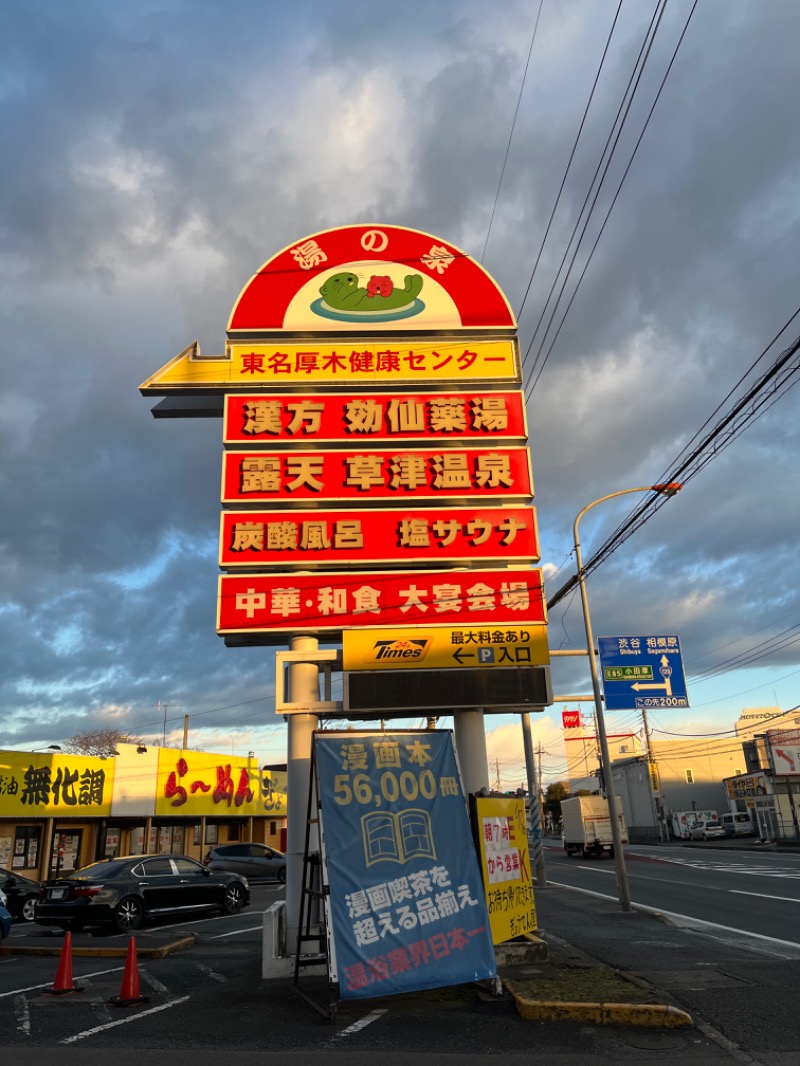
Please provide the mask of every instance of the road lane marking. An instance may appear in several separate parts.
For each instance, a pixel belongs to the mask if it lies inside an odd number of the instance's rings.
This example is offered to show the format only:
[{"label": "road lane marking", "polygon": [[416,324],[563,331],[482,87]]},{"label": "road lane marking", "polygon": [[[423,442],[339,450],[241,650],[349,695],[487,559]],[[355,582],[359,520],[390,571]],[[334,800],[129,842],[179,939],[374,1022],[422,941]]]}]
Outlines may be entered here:
[{"label": "road lane marking", "polygon": [[[726,893],[733,891],[723,887],[700,885],[696,882],[686,882],[672,878],[665,878],[653,877],[642,874],[628,872],[629,879],[638,879],[643,880],[649,884],[654,883],[660,883],[667,884],[671,886],[680,885],[695,888],[702,887],[704,891],[716,891]],[[616,870],[607,870],[593,869],[589,867],[572,866],[566,868],[571,871],[596,872],[616,876]]]},{"label": "road lane marking", "polygon": [[582,866],[571,866],[567,868],[577,872],[586,872],[601,873],[611,875],[615,875],[615,870],[606,870],[597,868]]},{"label": "road lane marking", "polygon": [[187,1001],[190,997],[188,995],[172,1001],[108,1023],[93,1028],[73,1035],[60,1041],[61,1044],[71,1044],[87,1037],[133,1021],[180,1004]]},{"label": "road lane marking", "polygon": [[759,898],[763,898],[791,902],[800,903],[800,898],[794,897],[783,897],[761,893],[749,892],[741,890],[727,890],[733,894],[740,894],[748,896],[754,896]]},{"label": "road lane marking", "polygon": [[800,870],[795,871],[792,867],[785,866],[771,869],[764,869],[752,864],[730,863],[724,861],[718,861],[698,859],[671,858],[666,857],[659,860],[664,863],[684,866],[690,868],[722,873],[726,872],[749,876],[760,876],[774,878],[800,879]]},{"label": "road lane marking", "polygon": [[[785,940],[716,923],[656,907],[632,903],[633,909],[646,913],[658,916],[664,916],[688,923],[691,926],[700,926],[766,942],[794,949],[800,952],[800,943]],[[555,887],[560,887],[616,903],[620,903],[617,897],[578,887],[549,880],[547,882]],[[746,947],[748,945],[737,945]]]}]

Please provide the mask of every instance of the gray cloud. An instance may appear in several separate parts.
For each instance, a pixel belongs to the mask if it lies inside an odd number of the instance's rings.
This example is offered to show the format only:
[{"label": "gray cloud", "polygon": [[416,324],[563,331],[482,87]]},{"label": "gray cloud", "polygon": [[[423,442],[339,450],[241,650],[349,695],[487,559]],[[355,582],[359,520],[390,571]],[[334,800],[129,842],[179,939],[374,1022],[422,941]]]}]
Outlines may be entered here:
[{"label": "gray cloud", "polygon": [[[450,2],[382,10],[360,2],[335,11],[327,5],[128,4],[119,9],[81,0],[71,5],[8,3],[0,16],[0,135],[6,148],[0,191],[1,351],[7,376],[0,406],[0,635],[4,648],[0,677],[8,743],[67,735],[104,712],[160,731],[152,709],[159,698],[201,715],[271,693],[271,650],[225,648],[213,632],[220,449],[218,422],[154,422],[136,388],[196,336],[206,352],[221,351],[228,312],[249,275],[286,243],[327,226],[374,219],[427,230],[481,255],[538,4],[485,5]],[[795,49],[800,15],[791,4],[700,5],[633,168],[528,410],[544,559],[558,566],[569,552],[574,514],[593,497],[658,477],[796,306],[800,141],[795,115],[798,83]],[[792,391],[590,578],[600,631],[680,630],[689,660],[714,661],[712,650],[800,607],[797,601],[796,395]],[[607,4],[565,5],[546,2],[488,246],[486,266],[519,307],[610,23]],[[523,317],[520,339],[527,346],[650,14],[634,4],[623,16],[582,145]],[[642,118],[690,5],[671,5],[635,114]],[[585,520],[586,543],[600,543],[625,510],[608,508]],[[259,725],[246,706],[205,716],[222,729]],[[581,621],[574,602],[565,616],[571,642],[580,642]],[[782,668],[798,660],[790,647],[769,662]],[[599,206],[605,205],[622,172],[616,163]],[[561,641],[561,607],[552,619],[554,646]],[[575,666],[569,680],[586,685]]]}]

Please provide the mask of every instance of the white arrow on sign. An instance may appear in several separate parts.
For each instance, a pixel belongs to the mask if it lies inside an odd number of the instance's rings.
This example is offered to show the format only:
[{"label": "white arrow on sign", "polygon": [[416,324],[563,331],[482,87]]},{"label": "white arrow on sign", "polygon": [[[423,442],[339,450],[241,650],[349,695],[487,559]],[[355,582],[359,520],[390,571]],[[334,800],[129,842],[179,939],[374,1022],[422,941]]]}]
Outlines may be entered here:
[{"label": "white arrow on sign", "polygon": [[636,682],[631,686],[634,691],[647,690],[664,690],[667,697],[672,696],[671,683],[671,675],[672,671],[667,656],[662,656],[661,663],[660,672],[664,678],[664,684],[654,683],[644,683]]}]

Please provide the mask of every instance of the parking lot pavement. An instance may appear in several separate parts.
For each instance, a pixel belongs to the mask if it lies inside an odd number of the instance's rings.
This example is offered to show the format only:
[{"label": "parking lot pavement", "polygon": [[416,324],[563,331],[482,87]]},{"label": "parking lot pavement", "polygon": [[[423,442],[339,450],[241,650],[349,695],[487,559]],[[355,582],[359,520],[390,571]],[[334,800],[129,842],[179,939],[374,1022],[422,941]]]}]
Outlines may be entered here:
[{"label": "parking lot pavement", "polygon": [[[35,924],[23,926],[16,925],[12,929],[12,934],[0,948],[0,955],[23,955],[60,956],[64,947],[65,933],[60,930],[51,931]],[[197,934],[177,932],[173,929],[160,930],[156,928],[135,931],[138,956],[145,958],[162,958],[176,951],[185,950],[197,942]],[[103,957],[108,958],[125,957],[128,949],[129,934],[94,933],[82,931],[71,934],[71,954],[76,957]]]}]

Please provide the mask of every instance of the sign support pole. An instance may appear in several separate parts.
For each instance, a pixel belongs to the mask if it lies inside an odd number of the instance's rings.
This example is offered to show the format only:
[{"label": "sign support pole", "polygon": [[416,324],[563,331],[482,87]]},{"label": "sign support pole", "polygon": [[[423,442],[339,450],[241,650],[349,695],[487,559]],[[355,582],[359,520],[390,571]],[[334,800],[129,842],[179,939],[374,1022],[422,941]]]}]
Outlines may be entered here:
[{"label": "sign support pole", "polygon": [[465,794],[475,793],[484,788],[489,789],[489,776],[484,717],[483,710],[461,710],[454,715],[454,734]]},{"label": "sign support pole", "polygon": [[[310,787],[310,772],[313,734],[320,724],[317,714],[292,713],[288,716],[287,783],[288,807],[287,816],[286,875],[286,951],[290,952],[290,946],[298,941],[306,828],[306,803]],[[289,701],[295,704],[305,703],[310,707],[319,702],[319,669],[313,663],[300,662],[289,665]],[[292,636],[289,648],[295,652],[307,652],[311,655],[319,649],[318,638],[306,636]],[[315,853],[319,846],[317,833],[312,826],[308,849]]]}]

